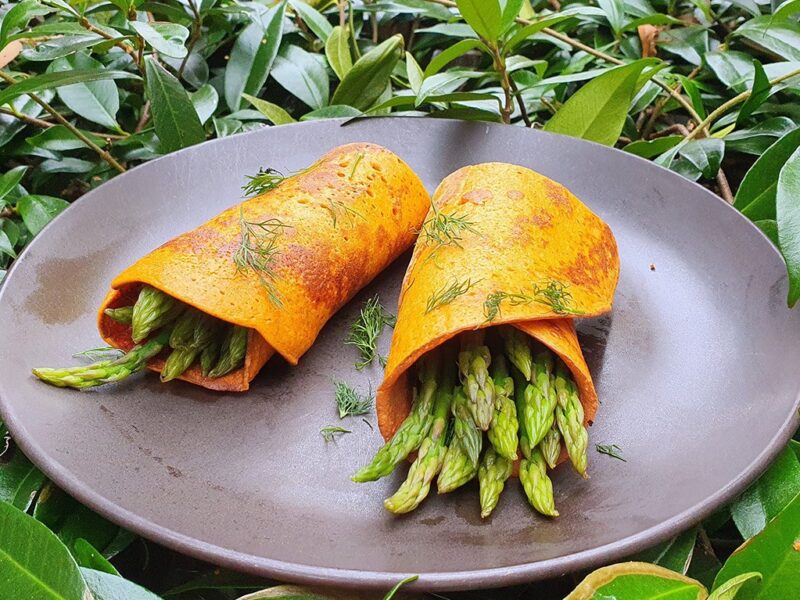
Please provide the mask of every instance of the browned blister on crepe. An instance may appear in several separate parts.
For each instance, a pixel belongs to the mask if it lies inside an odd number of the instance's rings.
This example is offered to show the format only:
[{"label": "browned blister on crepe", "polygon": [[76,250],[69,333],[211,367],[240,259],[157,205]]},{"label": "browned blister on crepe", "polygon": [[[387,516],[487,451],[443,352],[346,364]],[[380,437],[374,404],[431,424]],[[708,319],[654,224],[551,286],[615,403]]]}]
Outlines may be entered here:
[{"label": "browned blister on crepe", "polygon": [[[488,163],[462,168],[446,178],[434,194],[433,203],[440,216],[453,216],[467,222],[469,226],[461,228],[457,242],[441,244],[424,233],[437,214],[430,210],[402,285],[398,313],[384,380],[377,393],[376,403],[380,430],[386,440],[392,436],[410,411],[412,396],[411,367],[426,353],[461,332],[511,323],[555,352],[572,372],[578,387],[587,425],[593,420],[597,407],[597,396],[575,332],[573,318],[597,316],[610,310],[619,273],[619,259],[615,240],[608,226],[563,186],[527,168],[503,163]],[[455,287],[466,291],[440,303],[444,290]]]},{"label": "browned blister on crepe", "polygon": [[[98,324],[102,337],[112,346],[127,350],[133,346],[129,326],[118,324],[103,313],[104,309],[133,304],[142,284],[150,285],[187,304],[224,321],[251,329],[244,367],[219,379],[204,377],[195,364],[179,378],[213,389],[236,391],[248,390],[249,383],[275,352],[294,365],[309,348],[328,319],[406,249],[410,247],[430,205],[430,199],[418,177],[397,155],[375,144],[357,143],[334,148],[310,167],[284,181],[274,189],[232,207],[197,228],[171,240],[130,266],[112,281],[112,288],[99,309]],[[242,240],[242,220],[253,224],[272,220],[281,224],[268,285],[264,286],[264,273],[238,267],[233,259]],[[163,359],[154,359],[147,367],[159,372]]]}]

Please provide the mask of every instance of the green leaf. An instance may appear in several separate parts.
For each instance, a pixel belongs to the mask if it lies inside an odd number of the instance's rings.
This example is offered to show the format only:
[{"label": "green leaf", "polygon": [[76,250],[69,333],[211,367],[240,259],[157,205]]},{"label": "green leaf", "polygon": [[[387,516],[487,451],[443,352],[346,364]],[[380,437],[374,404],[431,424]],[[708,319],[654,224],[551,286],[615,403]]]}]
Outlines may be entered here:
[{"label": "green leaf", "polygon": [[333,28],[325,17],[313,7],[301,0],[290,0],[290,4],[295,11],[312,32],[325,43],[333,32]]},{"label": "green leaf", "polygon": [[31,235],[37,235],[44,227],[48,223],[57,215],[65,209],[69,204],[60,198],[43,195],[27,195],[20,199],[17,205],[17,209]]},{"label": "green leaf", "polygon": [[762,577],[760,573],[754,572],[749,572],[735,577],[725,582],[709,596],[708,600],[733,600],[737,595],[740,589],[749,581],[760,581]]},{"label": "green leaf", "polygon": [[[798,454],[799,443],[791,441],[765,473],[730,506],[732,517],[741,535],[747,540],[762,531],[769,521],[774,517],[796,496],[800,493],[800,460]],[[757,223],[771,237],[769,229],[774,225],[777,233],[777,222],[768,220]]]},{"label": "green leaf", "polygon": [[300,121],[304,121],[317,119],[338,118],[351,118],[361,116],[365,113],[350,106],[344,105],[330,105],[314,111],[308,112],[300,118]]},{"label": "green leaf", "polygon": [[8,171],[4,174],[0,176],[0,207],[4,206],[2,201],[12,190],[16,189],[22,179],[28,168],[29,167],[23,165],[14,168]]},{"label": "green leaf", "polygon": [[22,55],[26,60],[35,61],[51,61],[61,57],[73,54],[80,50],[90,48],[106,41],[104,38],[96,34],[83,32],[79,35],[66,36],[42,42],[32,48],[23,50]]},{"label": "green leaf", "polygon": [[336,591],[332,589],[316,588],[293,585],[279,585],[255,592],[239,598],[238,600],[362,600],[362,597],[356,593],[344,591]]},{"label": "green leaf", "polygon": [[690,100],[694,109],[703,120],[706,117],[706,113],[699,88],[695,82],[687,77],[680,75],[679,76],[683,88]]},{"label": "green leaf", "polygon": [[[116,117],[119,106],[119,94],[116,85],[113,81],[95,81],[86,83],[81,83],[60,87],[57,92],[59,97],[65,105],[77,114],[88,120],[113,130],[119,130]],[[77,53],[71,56],[60,58],[52,62],[48,70],[54,72],[66,72],[77,69],[84,70],[101,70],[105,68],[103,64],[84,53]]]},{"label": "green leaf", "polygon": [[685,575],[692,560],[697,534],[696,529],[692,528],[673,538],[643,552],[638,553],[633,560],[655,564]]},{"label": "green leaf", "polygon": [[767,219],[763,220],[755,221],[754,224],[759,227],[764,234],[770,239],[775,246],[779,245],[777,222],[778,221]]},{"label": "green leaf", "polygon": [[734,206],[752,220],[774,219],[776,215],[775,207],[777,180],[782,167],[788,159],[800,145],[800,127],[787,134],[772,145],[765,152],[750,168],[745,175],[735,197]]},{"label": "green leaf", "polygon": [[683,600],[704,600],[707,595],[706,589],[699,582],[659,566],[638,562],[628,562],[609,566],[596,570],[585,578],[565,600],[640,600],[646,599]]},{"label": "green leaf", "polygon": [[621,31],[624,24],[625,14],[623,0],[598,0],[598,5],[603,11],[614,33],[618,36]]},{"label": "green leaf", "polygon": [[349,27],[335,26],[325,45],[325,52],[328,62],[336,75],[341,81],[353,66],[349,43]]},{"label": "green leaf", "polygon": [[243,94],[243,97],[255,108],[275,125],[281,125],[295,122],[295,119],[289,113],[279,106],[270,102],[257,98],[248,94]]},{"label": "green leaf", "polygon": [[150,23],[142,21],[132,21],[128,24],[137,33],[155,50],[164,55],[175,58],[184,58],[187,54],[187,50],[184,44],[189,34],[189,30],[181,25],[172,23]]},{"label": "green leaf", "polygon": [[738,94],[748,88],[746,81],[752,77],[754,61],[750,56],[742,52],[727,50],[717,50],[705,53],[704,60],[717,77],[723,84]]},{"label": "green leaf", "polygon": [[393,70],[403,53],[403,36],[398,34],[389,38],[366,53],[357,61],[341,82],[331,99],[331,104],[341,104],[351,106],[364,112],[376,103],[383,93],[390,79]]},{"label": "green leaf", "polygon": [[150,100],[154,126],[164,152],[171,152],[205,141],[205,132],[188,94],[179,81],[151,57],[146,57],[145,62],[147,78],[146,92]]},{"label": "green leaf", "polygon": [[327,71],[316,55],[310,53],[297,46],[289,46],[282,48],[275,60],[271,75],[280,85],[307,105],[313,109],[318,109],[328,104],[329,96],[329,81]]},{"label": "green leaf", "polygon": [[8,36],[15,30],[24,28],[31,19],[37,16],[42,16],[53,12],[53,8],[44,6],[36,0],[23,0],[13,6],[6,12],[0,25],[0,50],[4,47],[8,40]]},{"label": "green leaf", "polygon": [[480,48],[487,53],[490,50],[481,41],[476,39],[463,39],[447,48],[435,56],[424,70],[424,77],[428,77],[437,73],[448,64],[457,58],[476,48]]},{"label": "green leaf", "polygon": [[469,79],[482,76],[480,72],[451,69],[451,70],[433,75],[424,79],[416,96],[415,106],[420,106],[430,97],[443,95],[453,93]]},{"label": "green leaf", "polygon": [[189,94],[191,101],[200,120],[201,124],[205,124],[208,119],[212,116],[218,105],[219,98],[216,90],[211,84],[205,84],[196,91]]},{"label": "green leaf", "polygon": [[[46,478],[27,458],[18,448],[14,448],[12,457],[8,462],[0,463],[0,500],[10,503],[20,510],[27,511],[37,494],[44,484]],[[0,231],[0,240],[3,236],[13,248],[13,242],[9,239],[6,231]]]},{"label": "green leaf", "polygon": [[792,21],[776,19],[768,15],[751,19],[745,22],[732,32],[732,36],[743,37],[772,55],[776,55],[787,60],[800,61],[800,31]]},{"label": "green leaf", "polygon": [[666,51],[681,57],[692,65],[699,66],[702,62],[702,58],[709,49],[709,43],[708,30],[704,27],[698,25],[678,28],[673,28],[660,33],[658,39],[658,45]]},{"label": "green leaf", "polygon": [[[76,149],[85,148],[85,143],[81,140],[69,129],[62,125],[55,125],[45,129],[27,139],[27,144],[33,147],[59,152]],[[89,140],[102,147],[106,143],[102,138],[85,131],[80,130]]]},{"label": "green leaf", "polygon": [[136,75],[122,71],[110,70],[94,70],[79,69],[65,72],[46,73],[27,78],[11,85],[0,91],[0,105],[5,104],[13,99],[28,93],[79,83],[111,79],[140,79]]},{"label": "green leaf", "polygon": [[406,52],[405,56],[406,62],[406,69],[407,77],[411,89],[414,94],[418,94],[421,85],[424,78],[424,73],[414,57],[410,52]]},{"label": "green leaf", "polygon": [[776,219],[778,228],[779,246],[786,262],[789,279],[789,291],[787,300],[789,307],[793,307],[800,297],[800,147],[789,158],[783,166],[778,177],[776,193]]},{"label": "green leaf", "polygon": [[[186,592],[217,591],[229,591],[238,592],[246,590],[255,591],[263,588],[269,583],[265,579],[236,572],[222,569],[216,569],[200,574],[194,578],[160,594],[166,598],[173,596],[188,594]],[[202,597],[199,593],[192,597]]]},{"label": "green leaf", "polygon": [[757,61],[753,61],[754,71],[754,77],[750,95],[740,109],[736,122],[736,126],[741,126],[754,111],[759,108],[770,95],[771,87],[769,80],[761,64]]},{"label": "green leaf", "polygon": [[797,598],[797,575],[800,571],[800,553],[795,546],[800,537],[800,496],[796,496],[789,505],[770,522],[764,530],[754,537],[747,541],[734,552],[717,575],[714,588],[719,589],[723,583],[737,576],[747,573],[758,572],[764,577],[760,584],[754,580],[749,581],[740,589],[736,600],[791,600]]},{"label": "green leaf", "polygon": [[702,173],[703,177],[707,179],[713,179],[717,175],[724,155],[725,145],[722,140],[714,138],[703,138],[705,139],[692,140],[681,147],[679,153]]},{"label": "green leaf", "polygon": [[726,150],[735,151],[760,156],[777,140],[798,127],[792,120],[786,117],[780,116],[767,119],[750,128],[739,129],[725,136]]},{"label": "green leaf", "polygon": [[500,33],[503,34],[513,25],[523,6],[524,0],[500,0],[501,8],[501,18]]},{"label": "green leaf", "polygon": [[[0,113],[0,148],[8,143],[20,132],[26,128],[26,124],[22,121],[12,116]],[[16,98],[10,103],[14,110],[26,116],[35,117],[39,116],[44,109],[27,95],[24,95]],[[46,101],[51,100],[54,92],[46,90],[40,94],[40,98]]]},{"label": "green leaf", "polygon": [[53,600],[85,600],[86,587],[78,567],[67,549],[47,527],[6,502],[0,502],[0,571],[3,575],[0,579],[0,597],[12,599],[33,598],[47,598]]},{"label": "green leaf", "polygon": [[504,45],[505,50],[508,53],[525,40],[546,28],[565,20],[580,15],[582,10],[587,10],[592,7],[586,7],[582,6],[579,8],[566,8],[562,11],[551,15],[548,15],[521,28],[512,35]]},{"label": "green leaf", "polygon": [[464,19],[479,36],[490,42],[496,42],[502,31],[502,17],[500,4],[498,0],[455,0],[459,11]]},{"label": "green leaf", "polygon": [[74,541],[72,549],[73,556],[81,567],[102,571],[117,576],[121,575],[114,566],[95,548],[84,538],[79,538]]},{"label": "green leaf", "polygon": [[574,94],[567,101],[545,125],[543,130],[582,138],[607,145],[614,145],[621,133],[630,104],[640,85],[645,83],[639,79],[643,69],[657,62],[651,59],[642,59],[627,65],[612,69],[590,81]]},{"label": "green leaf", "polygon": [[86,584],[91,592],[94,600],[160,600],[158,596],[137,585],[118,576],[97,570],[85,568],[81,568],[80,571]]},{"label": "green leaf", "polygon": [[283,23],[286,5],[285,0],[271,9],[254,17],[250,24],[244,28],[236,39],[225,69],[224,94],[227,105],[233,111],[240,109],[242,93],[257,95],[265,83],[275,62],[282,39]]},{"label": "green leaf", "polygon": [[623,150],[644,158],[650,159],[663,153],[669,150],[681,142],[684,136],[676,135],[671,136],[666,136],[647,141],[643,140],[632,142],[623,147]]}]

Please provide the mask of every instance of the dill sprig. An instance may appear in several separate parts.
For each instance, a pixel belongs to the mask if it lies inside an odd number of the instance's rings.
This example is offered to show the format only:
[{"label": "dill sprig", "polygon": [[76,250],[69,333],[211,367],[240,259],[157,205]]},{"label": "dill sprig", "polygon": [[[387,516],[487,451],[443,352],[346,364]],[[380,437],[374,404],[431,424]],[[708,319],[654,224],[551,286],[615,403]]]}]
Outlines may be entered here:
[{"label": "dill sprig", "polygon": [[120,349],[108,346],[85,350],[71,355],[75,358],[87,358],[94,361],[104,359],[115,359],[120,357],[124,352]]},{"label": "dill sprig", "polygon": [[338,200],[330,200],[328,205],[324,206],[331,214],[333,222],[333,227],[336,228],[339,214],[341,214],[349,218],[351,226],[355,218],[357,217],[365,221],[367,220],[365,216],[343,202]]},{"label": "dill sprig", "polygon": [[502,291],[496,291],[488,294],[484,303],[484,313],[487,322],[492,321],[501,313],[501,306],[504,301],[513,307],[534,302],[548,306],[555,314],[583,314],[583,312],[571,308],[570,304],[574,301],[567,285],[556,280],[550,280],[545,283],[533,285],[533,295],[521,292],[517,293]]},{"label": "dill sprig", "polygon": [[354,161],[349,174],[348,179],[352,180],[355,174],[357,168],[359,164],[364,157],[365,156],[364,152],[359,152]]},{"label": "dill sprig", "polygon": [[454,213],[443,213],[432,202],[431,207],[433,215],[424,222],[419,233],[423,236],[424,241],[429,244],[436,247],[436,251],[443,246],[453,245],[460,248],[463,233],[466,232],[478,233],[474,227],[475,223],[469,220],[466,215]]},{"label": "dill sprig", "polygon": [[[362,359],[354,364],[359,371],[371,363],[376,357],[377,340],[386,325],[393,327],[396,319],[394,315],[387,312],[380,302],[380,296],[376,295],[367,301],[361,310],[358,320],[351,325],[350,332],[345,340],[345,344],[356,346]],[[383,358],[379,356],[379,361],[383,364]]]},{"label": "dill sprig", "polygon": [[607,455],[611,457],[619,460],[623,462],[627,462],[625,458],[622,457],[621,452],[621,448],[615,444],[606,445],[596,444],[595,447],[597,452],[603,454]]},{"label": "dill sprig", "polygon": [[274,280],[276,276],[273,266],[274,261],[279,251],[277,247],[277,240],[282,231],[289,226],[274,218],[258,222],[248,221],[244,218],[243,210],[240,208],[240,245],[233,257],[238,272],[244,272],[250,269],[258,275],[261,283],[266,289],[270,299],[276,306],[282,307],[282,303],[274,286]]},{"label": "dill sprig", "polygon": [[272,168],[260,168],[255,176],[247,176],[248,182],[242,188],[246,195],[259,195],[273,189],[286,180],[288,176],[283,175],[280,171]]},{"label": "dill sprig", "polygon": [[320,433],[326,443],[329,442],[335,441],[335,436],[344,434],[351,433],[351,431],[338,426],[326,426],[320,429]]},{"label": "dill sprig", "polygon": [[340,419],[350,416],[356,416],[369,413],[372,407],[374,397],[371,388],[366,395],[361,394],[344,382],[340,381],[335,381],[335,398]]},{"label": "dill sprig", "polygon": [[436,308],[445,305],[449,304],[461,295],[466,294],[468,290],[478,283],[480,280],[474,282],[469,278],[460,282],[455,280],[445,285],[430,296],[427,302],[425,314],[429,313]]}]

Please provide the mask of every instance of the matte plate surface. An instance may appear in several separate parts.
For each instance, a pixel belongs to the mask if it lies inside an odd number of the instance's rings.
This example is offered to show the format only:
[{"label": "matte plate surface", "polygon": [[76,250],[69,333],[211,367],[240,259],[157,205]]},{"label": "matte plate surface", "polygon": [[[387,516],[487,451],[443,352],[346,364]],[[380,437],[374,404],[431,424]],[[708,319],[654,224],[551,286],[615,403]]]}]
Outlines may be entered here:
[{"label": "matte plate surface", "polygon": [[[660,541],[693,524],[739,492],[763,470],[797,427],[800,350],[800,312],[786,309],[786,279],[782,260],[765,237],[742,216],[703,188],[634,156],[582,141],[516,127],[423,119],[372,119],[342,126],[340,121],[318,121],[263,130],[207,143],[133,169],[86,195],[48,226],[16,263],[0,293],[0,394],[3,416],[24,452],[58,485],[108,518],[160,543],[219,564],[287,580],[385,588],[408,574],[419,574],[418,589],[479,588],[526,581],[618,559]],[[555,499],[562,516],[554,521],[534,516],[515,480],[509,484],[492,518],[481,522],[475,483],[449,496],[430,498],[412,515],[394,519],[381,504],[405,476],[402,472],[375,484],[355,485],[348,478],[381,444],[381,436],[358,417],[339,423],[332,398],[335,378],[365,390],[381,381],[381,368],[354,370],[356,351],[342,342],[363,301],[375,292],[393,309],[407,257],[398,261],[330,322],[296,369],[274,360],[264,369],[247,395],[223,395],[178,382],[163,386],[153,374],[140,375],[120,385],[85,393],[48,387],[29,375],[31,367],[70,364],[70,354],[99,345],[93,316],[113,276],[131,262],[173,236],[198,225],[240,199],[244,177],[267,165],[286,173],[304,167],[333,146],[352,141],[371,141],[387,146],[409,162],[432,191],[443,177],[465,164],[502,160],[528,166],[566,185],[610,225],[619,243],[622,271],[612,315],[580,323],[582,341],[602,402],[590,439],[590,480],[585,482],[563,465],[554,474]],[[330,423],[353,431],[326,445],[318,430]],[[594,443],[619,445],[627,463],[594,452]]]}]

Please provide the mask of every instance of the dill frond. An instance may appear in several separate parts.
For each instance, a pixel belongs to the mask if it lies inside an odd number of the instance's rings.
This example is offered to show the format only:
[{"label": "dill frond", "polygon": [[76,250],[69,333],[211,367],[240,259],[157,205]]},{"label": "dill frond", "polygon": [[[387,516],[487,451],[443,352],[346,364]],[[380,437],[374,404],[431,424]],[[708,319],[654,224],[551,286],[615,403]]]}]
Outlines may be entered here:
[{"label": "dill frond", "polygon": [[582,311],[573,310],[569,305],[574,301],[567,285],[556,280],[551,280],[542,284],[534,284],[532,295],[524,293],[514,293],[502,291],[496,291],[489,294],[484,303],[484,313],[487,322],[492,321],[501,313],[501,304],[506,301],[511,307],[534,302],[548,306],[555,314],[583,314]]},{"label": "dill frond", "polygon": [[[393,327],[396,319],[394,315],[387,312],[380,302],[380,297],[376,295],[367,301],[360,313],[358,320],[351,325],[350,332],[345,340],[345,344],[356,346],[362,359],[354,365],[359,371],[371,363],[376,357],[377,340],[386,325]],[[379,361],[383,366],[385,361],[379,356]]]},{"label": "dill frond", "polygon": [[474,227],[475,223],[469,220],[465,214],[451,213],[443,213],[434,204],[430,204],[434,215],[425,221],[419,233],[423,236],[424,241],[428,244],[435,246],[437,251],[440,247],[452,245],[461,248],[460,244],[464,232],[478,233]]},{"label": "dill frond", "polygon": [[510,305],[515,306],[532,302],[534,298],[525,294],[519,293],[512,293],[501,291],[495,291],[488,295],[484,303],[484,313],[487,322],[492,321],[501,313],[501,305],[503,301],[508,301]]},{"label": "dill frond", "polygon": [[333,227],[337,228],[337,221],[340,214],[349,218],[351,226],[356,217],[366,221],[366,217],[351,207],[347,206],[344,202],[336,200],[330,200],[328,205],[324,206],[331,214],[333,222]]},{"label": "dill frond", "polygon": [[356,416],[366,414],[371,410],[374,397],[371,388],[366,396],[361,394],[344,382],[340,381],[335,381],[335,398],[340,419],[350,416]]},{"label": "dill frond", "polygon": [[621,448],[615,444],[606,445],[596,444],[595,447],[597,452],[603,454],[607,455],[623,462],[627,462],[625,458],[622,457],[621,452]]},{"label": "dill frond", "polygon": [[256,175],[252,176],[247,176],[248,182],[242,188],[246,196],[259,195],[276,187],[288,178],[277,170],[272,168],[260,168]]},{"label": "dill frond", "polygon": [[326,426],[320,429],[320,433],[326,443],[329,442],[335,441],[335,436],[344,434],[351,433],[351,431],[337,426]]},{"label": "dill frond", "polygon": [[246,221],[240,208],[240,245],[233,257],[238,272],[245,272],[249,269],[258,275],[261,283],[267,291],[270,299],[276,306],[282,307],[282,303],[274,286],[275,273],[273,267],[274,260],[279,252],[277,245],[277,240],[283,230],[289,226],[274,218],[258,222]]},{"label": "dill frond", "polygon": [[466,293],[471,288],[479,282],[480,280],[474,282],[469,278],[460,282],[455,280],[450,283],[445,285],[430,296],[427,302],[425,314],[429,313],[436,308],[451,303],[458,297]]},{"label": "dill frond", "polygon": [[354,161],[349,174],[348,179],[352,180],[355,174],[357,168],[359,164],[364,157],[364,152],[359,152]]}]

